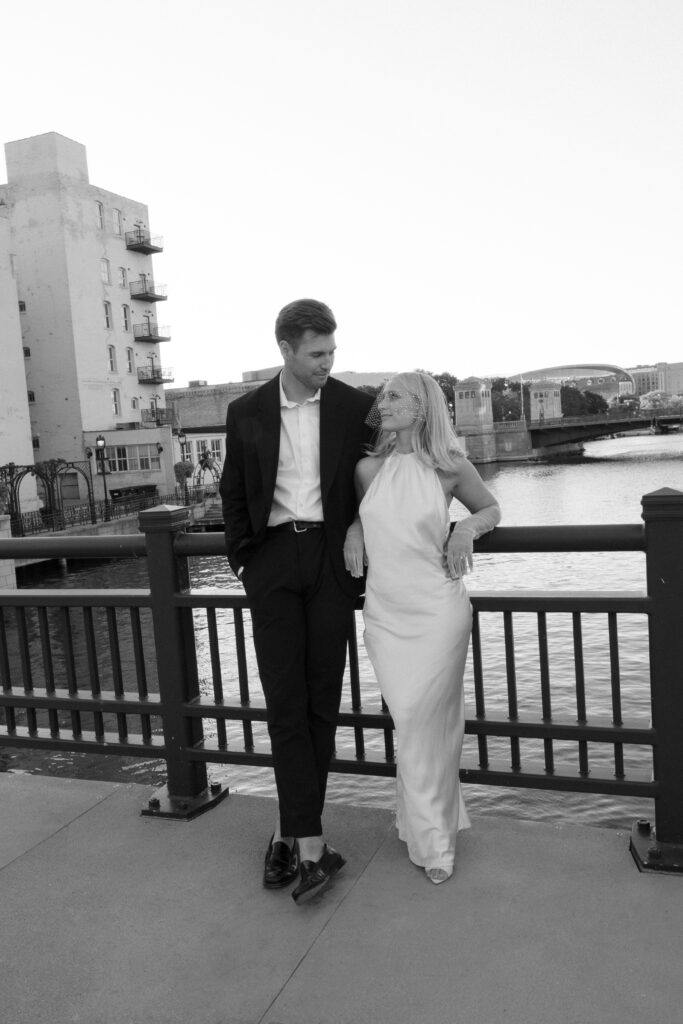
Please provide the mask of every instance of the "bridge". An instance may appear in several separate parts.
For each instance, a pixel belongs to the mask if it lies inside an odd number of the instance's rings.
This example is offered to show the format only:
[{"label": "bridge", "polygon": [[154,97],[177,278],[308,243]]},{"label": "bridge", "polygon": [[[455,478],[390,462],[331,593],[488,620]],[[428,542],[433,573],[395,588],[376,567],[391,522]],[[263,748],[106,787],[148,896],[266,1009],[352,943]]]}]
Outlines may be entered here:
[{"label": "bridge", "polygon": [[588,416],[555,418],[542,420],[494,423],[495,432],[525,431],[529,434],[531,447],[535,449],[577,443],[617,433],[648,429],[663,433],[672,428],[678,428],[683,422],[683,411],[680,407],[633,411],[619,407],[603,413]]}]

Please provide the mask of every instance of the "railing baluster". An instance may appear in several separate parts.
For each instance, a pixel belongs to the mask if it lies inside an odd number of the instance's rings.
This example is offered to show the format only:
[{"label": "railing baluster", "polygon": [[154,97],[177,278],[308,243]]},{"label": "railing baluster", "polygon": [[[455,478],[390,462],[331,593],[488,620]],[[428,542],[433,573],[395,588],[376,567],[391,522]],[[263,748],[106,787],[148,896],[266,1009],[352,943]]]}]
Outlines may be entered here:
[{"label": "railing baluster", "polygon": [[[552,719],[548,646],[546,612],[537,612],[541,690],[542,702],[542,717],[544,722],[550,723]],[[554,763],[553,740],[549,738],[544,738],[544,750],[545,768],[547,772],[554,773]]]},{"label": "railing baluster", "polygon": [[[348,660],[350,681],[351,707],[354,712],[362,712],[362,705],[358,656],[358,649],[356,629],[356,617],[354,611],[351,615],[348,644]],[[355,753],[357,760],[365,760],[364,729],[360,726],[354,726]]]},{"label": "railing baluster", "polygon": [[[24,692],[28,694],[32,693],[34,689],[28,626],[25,608],[16,608],[17,628]],[[38,730],[36,709],[29,706],[26,711],[28,732],[30,736],[36,735]]]},{"label": "railing baluster", "polygon": [[[249,684],[246,653],[243,613],[241,608],[234,608],[234,619],[236,650],[240,699],[241,707],[248,707],[250,703]],[[253,733],[251,721],[245,718],[243,722],[243,734],[245,750],[250,751],[254,749]]]},{"label": "railing baluster", "polygon": [[[573,628],[575,679],[575,686],[577,710],[577,721],[581,724],[587,724],[586,709],[585,682],[583,650],[582,625],[581,612],[572,612]],[[578,744],[579,762],[579,773],[586,778],[589,774],[588,745],[585,740],[579,740]]]},{"label": "railing baluster", "polygon": [[[505,656],[508,700],[508,711],[510,720],[514,721],[518,719],[518,707],[514,636],[512,612],[505,611],[504,617]],[[510,737],[511,766],[514,772],[521,770],[521,758],[519,737],[514,736]]]},{"label": "railing baluster", "polygon": [[[46,694],[55,696],[56,690],[53,659],[47,608],[41,607],[38,610],[38,619],[42,653],[42,661]],[[60,727],[58,711],[51,707],[48,711],[48,718],[51,735],[56,737],[60,736]]]},{"label": "railing baluster", "polygon": [[[12,693],[12,684],[6,626],[5,613],[4,608],[0,608],[0,675],[2,682],[2,689],[4,694],[8,695]],[[10,735],[16,731],[16,718],[14,706],[8,705],[5,709],[5,714],[7,733]]]},{"label": "railing baluster", "polygon": [[[93,610],[91,606],[83,606],[83,620],[90,691],[93,697],[99,697],[101,693],[101,687],[95,635]],[[105,737],[104,715],[99,711],[95,710],[93,716],[94,732],[97,740],[103,741]]]},{"label": "railing baluster", "polygon": [[[130,612],[130,622],[136,672],[137,689],[140,700],[145,701],[148,697],[148,687],[140,615],[139,608],[131,607]],[[152,729],[150,716],[146,714],[140,714],[140,721],[141,735],[145,743],[150,743],[152,739]]]},{"label": "railing baluster", "polygon": [[[207,608],[207,620],[209,644],[212,672],[212,678],[215,703],[223,704],[224,699],[219,642],[217,628],[216,610],[212,608]],[[225,720],[218,718],[216,724],[218,748],[227,749],[227,738]]]},{"label": "railing baluster", "polygon": [[[109,642],[110,661],[112,672],[112,679],[115,696],[121,699],[125,696],[120,651],[118,624],[116,616],[116,609],[109,607],[106,612]],[[125,740],[128,736],[127,719],[125,713],[117,712],[117,724],[119,740]]]},{"label": "railing baluster", "polygon": [[[387,727],[383,729],[385,756],[386,762],[395,762],[395,749],[393,728]],[[381,709],[384,714],[389,715],[389,709],[383,697],[381,697]]]},{"label": "railing baluster", "polygon": [[[608,628],[610,655],[610,674],[613,722],[620,727],[623,723],[621,703],[619,650],[616,613],[609,612],[608,617]],[[617,778],[625,778],[623,744],[615,743],[614,750],[615,774]]]},{"label": "railing baluster", "polygon": [[[64,662],[69,696],[78,696],[78,687],[73,640],[71,625],[70,608],[64,607],[59,610]],[[81,715],[79,711],[71,710],[72,733],[75,739],[81,738],[82,733]]]},{"label": "railing baluster", "polygon": [[[477,720],[485,721],[486,717],[481,641],[480,620],[479,612],[474,608],[471,641],[475,703],[475,712]],[[489,761],[487,737],[483,732],[477,736],[480,769],[486,769],[489,765]]]}]

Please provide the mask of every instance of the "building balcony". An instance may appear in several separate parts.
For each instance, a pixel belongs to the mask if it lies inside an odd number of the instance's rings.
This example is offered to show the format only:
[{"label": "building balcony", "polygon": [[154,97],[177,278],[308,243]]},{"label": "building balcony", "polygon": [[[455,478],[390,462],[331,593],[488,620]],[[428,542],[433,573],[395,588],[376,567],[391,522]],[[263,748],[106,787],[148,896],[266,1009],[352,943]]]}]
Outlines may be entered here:
[{"label": "building balcony", "polygon": [[130,283],[130,294],[132,299],[150,302],[165,301],[167,298],[165,285],[156,285],[151,279],[142,279]]},{"label": "building balcony", "polygon": [[150,409],[145,409],[141,410],[141,423],[143,427],[149,427],[164,426],[168,425],[175,426],[175,418],[173,409],[162,408],[154,410]]},{"label": "building balcony", "polygon": [[133,330],[134,336],[137,341],[154,343],[159,342],[171,341],[170,327],[145,322],[145,323],[133,325]]},{"label": "building balcony", "polygon": [[158,253],[163,251],[163,239],[160,237],[152,237],[148,231],[140,228],[125,233],[126,248],[130,250],[146,254]]},{"label": "building balcony", "polygon": [[173,369],[156,366],[138,368],[138,379],[139,383],[156,385],[160,384],[174,382]]}]

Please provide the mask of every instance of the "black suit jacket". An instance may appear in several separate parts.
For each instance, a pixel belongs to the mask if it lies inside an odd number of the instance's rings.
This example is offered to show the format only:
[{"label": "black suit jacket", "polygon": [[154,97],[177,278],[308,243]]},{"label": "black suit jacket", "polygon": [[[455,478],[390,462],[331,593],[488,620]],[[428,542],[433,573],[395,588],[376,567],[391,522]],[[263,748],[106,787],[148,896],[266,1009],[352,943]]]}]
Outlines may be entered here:
[{"label": "black suit jacket", "polygon": [[[276,483],[281,425],[279,380],[279,376],[229,404],[227,416],[226,456],[220,487],[223,508],[229,564],[235,573],[248,563],[254,552],[264,541]],[[372,397],[331,377],[321,391],[320,420],[320,476],[326,538],[336,577],[343,590],[350,594],[360,593],[362,581],[353,579],[343,565],[343,546],[346,530],[356,515],[357,503],[353,480],[355,466],[372,442],[374,432],[365,422],[373,401]]]}]

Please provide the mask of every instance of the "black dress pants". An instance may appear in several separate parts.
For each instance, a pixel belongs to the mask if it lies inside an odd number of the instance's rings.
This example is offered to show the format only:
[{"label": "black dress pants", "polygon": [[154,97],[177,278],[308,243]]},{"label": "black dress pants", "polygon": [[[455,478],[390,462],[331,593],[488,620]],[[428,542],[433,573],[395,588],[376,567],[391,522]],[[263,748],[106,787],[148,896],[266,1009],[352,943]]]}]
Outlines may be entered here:
[{"label": "black dress pants", "polygon": [[336,728],[354,600],[339,588],[329,557],[324,529],[318,528],[301,533],[269,531],[265,542],[246,565],[242,578],[250,604],[257,663],[266,702],[268,724],[280,810],[281,835],[298,837],[322,835],[322,815],[330,760],[333,754]]}]

